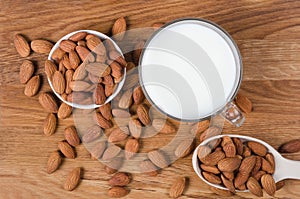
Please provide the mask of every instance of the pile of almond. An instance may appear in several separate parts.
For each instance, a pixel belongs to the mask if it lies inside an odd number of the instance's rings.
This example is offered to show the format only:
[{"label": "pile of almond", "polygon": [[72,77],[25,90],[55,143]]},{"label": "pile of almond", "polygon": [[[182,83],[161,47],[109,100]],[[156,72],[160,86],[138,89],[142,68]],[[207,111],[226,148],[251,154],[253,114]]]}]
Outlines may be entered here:
[{"label": "pile of almond", "polygon": [[275,164],[273,155],[269,153],[266,147],[259,143],[251,141],[243,142],[238,138],[232,138],[228,136],[223,137],[212,141],[207,145],[199,147],[198,156],[200,163],[200,168],[202,171],[202,175],[208,182],[226,187],[230,192],[235,193],[235,190],[248,190],[255,195],[261,197],[263,196],[263,188],[270,196],[274,196],[276,189],[276,185],[272,175],[275,170]]}]

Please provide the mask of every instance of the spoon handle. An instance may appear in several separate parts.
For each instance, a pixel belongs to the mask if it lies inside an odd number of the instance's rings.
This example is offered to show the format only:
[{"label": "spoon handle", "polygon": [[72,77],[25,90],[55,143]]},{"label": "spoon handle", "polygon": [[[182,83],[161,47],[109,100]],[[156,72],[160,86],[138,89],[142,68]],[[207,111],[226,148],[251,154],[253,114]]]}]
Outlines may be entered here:
[{"label": "spoon handle", "polygon": [[280,166],[277,178],[277,182],[278,181],[285,179],[296,179],[300,180],[300,161],[296,161],[283,158],[282,163]]}]

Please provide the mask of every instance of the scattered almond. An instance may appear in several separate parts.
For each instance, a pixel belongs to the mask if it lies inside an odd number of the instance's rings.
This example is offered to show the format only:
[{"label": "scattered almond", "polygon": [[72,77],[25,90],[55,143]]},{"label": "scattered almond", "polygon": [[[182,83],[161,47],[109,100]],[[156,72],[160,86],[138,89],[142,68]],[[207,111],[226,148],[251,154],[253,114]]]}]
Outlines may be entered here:
[{"label": "scattered almond", "polygon": [[112,145],[108,147],[104,152],[102,158],[104,161],[107,160],[109,160],[115,157],[120,153],[121,149],[121,148],[115,145]]},{"label": "scattered almond", "polygon": [[50,174],[57,170],[61,164],[62,162],[62,158],[59,152],[58,151],[54,151],[54,153],[53,151],[48,159],[47,166],[47,173]]},{"label": "scattered almond", "polygon": [[110,188],[108,192],[108,196],[114,198],[120,198],[126,196],[129,192],[126,188],[117,186]]},{"label": "scattered almond", "polygon": [[58,143],[58,147],[59,149],[65,157],[72,159],[74,159],[76,157],[75,150],[65,141],[61,141]]},{"label": "scattered almond", "polygon": [[65,127],[64,134],[65,138],[70,145],[74,147],[78,146],[80,143],[80,139],[79,137],[76,129],[75,126],[70,126],[66,128]]},{"label": "scattered almond", "polygon": [[252,108],[252,103],[246,96],[242,95],[239,93],[238,93],[235,99],[235,101],[237,105],[243,112],[248,113],[252,112],[253,106]]},{"label": "scattered almond", "polygon": [[33,61],[28,60],[24,60],[20,68],[19,79],[20,79],[20,83],[24,84],[27,83],[32,76],[34,72],[34,66],[32,62]]},{"label": "scattered almond", "polygon": [[39,102],[41,105],[45,110],[46,111],[50,113],[57,113],[58,109],[58,106],[54,98],[51,94],[47,93],[41,93],[39,96]]},{"label": "scattered almond", "polygon": [[295,153],[300,151],[300,139],[294,139],[296,140],[292,140],[283,144],[279,147],[279,152],[282,153]]},{"label": "scattered almond", "polygon": [[33,76],[27,83],[24,90],[24,94],[29,97],[31,97],[37,94],[39,90],[40,86],[40,76],[38,75],[34,76]]},{"label": "scattered almond", "polygon": [[112,28],[112,35],[116,37],[113,38],[120,41],[121,40],[122,40],[125,34],[126,28],[126,21],[124,17],[121,17],[117,19],[114,24]]},{"label": "scattered almond", "polygon": [[174,125],[169,121],[164,119],[154,119],[152,122],[152,127],[153,125],[154,129],[162,133],[167,134],[172,133],[176,133],[176,129]]},{"label": "scattered almond", "polygon": [[50,42],[46,40],[40,39],[36,40],[33,40],[31,43],[31,48],[34,52],[44,54],[49,54],[49,53],[51,50],[53,46],[54,45]]},{"label": "scattered almond", "polygon": [[14,38],[14,44],[17,51],[21,57],[26,57],[30,55],[30,47],[28,43],[24,37],[20,34],[16,34]]},{"label": "scattered almond", "polygon": [[255,178],[251,177],[248,180],[246,185],[249,191],[253,194],[259,197],[262,197],[263,195],[262,189],[259,183]]},{"label": "scattered almond", "polygon": [[57,120],[55,115],[53,113],[49,113],[45,120],[44,121],[44,128],[43,126],[44,133],[46,136],[50,136],[55,133],[56,128],[57,124]]},{"label": "scattered almond", "polygon": [[263,189],[269,194],[267,195],[274,196],[276,190],[276,186],[275,182],[273,178],[270,174],[266,174],[262,176],[261,178],[261,182]]},{"label": "scattered almond", "polygon": [[175,153],[176,157],[181,158],[182,158],[190,154],[190,153],[194,148],[194,140],[192,139],[185,139],[187,140],[183,140],[177,147],[175,151]]},{"label": "scattered almond", "polygon": [[117,172],[119,173],[114,174],[108,182],[111,186],[125,186],[129,184],[131,180],[129,174],[127,173],[121,172]]},{"label": "scattered almond", "polygon": [[184,177],[180,177],[178,178],[177,178],[170,188],[169,192],[169,196],[173,198],[176,198],[182,195],[186,185],[186,178]]},{"label": "scattered almond", "polygon": [[98,125],[94,125],[94,126],[89,127],[82,137],[82,141],[85,143],[89,143],[95,140],[101,136],[102,134],[102,130]]},{"label": "scattered almond", "polygon": [[164,168],[168,166],[169,164],[166,159],[162,152],[156,150],[154,151],[148,152],[148,156],[152,163],[153,163],[160,168]]},{"label": "scattered almond", "polygon": [[75,189],[78,185],[80,181],[81,173],[81,169],[82,168],[78,167],[76,168],[69,173],[64,184],[64,189],[68,191],[71,191]]},{"label": "scattered almond", "polygon": [[69,117],[71,115],[72,111],[72,107],[66,104],[67,103],[62,103],[59,108],[58,110],[58,114],[57,114],[59,119],[65,119]]},{"label": "scattered almond", "polygon": [[125,145],[125,158],[128,160],[133,157],[134,154],[138,152],[139,148],[139,141],[137,139],[131,138],[129,139],[128,139]]}]

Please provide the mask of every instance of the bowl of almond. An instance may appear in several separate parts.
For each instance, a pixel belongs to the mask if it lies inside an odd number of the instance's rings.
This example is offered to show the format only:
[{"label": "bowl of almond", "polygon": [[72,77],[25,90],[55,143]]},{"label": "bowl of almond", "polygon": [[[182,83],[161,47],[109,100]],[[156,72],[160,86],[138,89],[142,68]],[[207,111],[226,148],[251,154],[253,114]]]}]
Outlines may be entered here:
[{"label": "bowl of almond", "polygon": [[192,161],[194,170],[200,178],[209,185],[219,189],[226,190],[232,193],[249,191],[253,194],[259,197],[263,197],[263,189],[269,196],[274,196],[276,189],[276,183],[288,178],[295,179],[300,179],[300,175],[298,171],[300,165],[300,161],[289,160],[282,157],[274,148],[264,141],[251,137],[239,135],[218,135],[205,140],[198,146],[194,152]]},{"label": "bowl of almond", "polygon": [[121,50],[113,40],[104,34],[93,30],[80,30],[68,34],[61,38],[53,47],[49,54],[48,59],[45,63],[45,70],[50,86],[57,97],[65,103],[73,107],[83,109],[91,109],[99,107],[111,101],[120,91],[124,83],[126,75],[126,66],[127,64]]}]

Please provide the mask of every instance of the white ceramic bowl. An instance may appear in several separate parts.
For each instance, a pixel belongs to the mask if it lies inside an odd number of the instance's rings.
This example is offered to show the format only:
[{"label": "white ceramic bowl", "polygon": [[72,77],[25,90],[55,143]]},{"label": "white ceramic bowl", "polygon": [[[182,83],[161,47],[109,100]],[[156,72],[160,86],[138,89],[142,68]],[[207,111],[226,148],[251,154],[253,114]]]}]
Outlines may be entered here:
[{"label": "white ceramic bowl", "polygon": [[[107,98],[104,104],[100,105],[96,104],[85,105],[69,102],[63,99],[60,94],[58,94],[54,89],[51,81],[48,77],[48,81],[51,88],[57,97],[62,101],[72,107],[82,109],[92,109],[97,108],[111,101],[119,93],[123,86],[125,81],[126,75],[126,71],[124,67],[124,74],[122,80],[118,83],[118,87],[117,88],[112,95]],[[111,38],[104,34],[97,31],[91,30],[79,30],[70,33],[64,36],[54,45],[49,54],[48,59],[49,60],[53,61],[51,57],[52,57],[53,52],[58,48],[60,43],[62,40],[66,40],[72,36],[73,35],[79,32],[85,32],[96,35],[97,36],[102,40],[106,39],[111,41],[113,44],[115,48],[120,54],[124,59],[123,53],[119,47]]]}]

